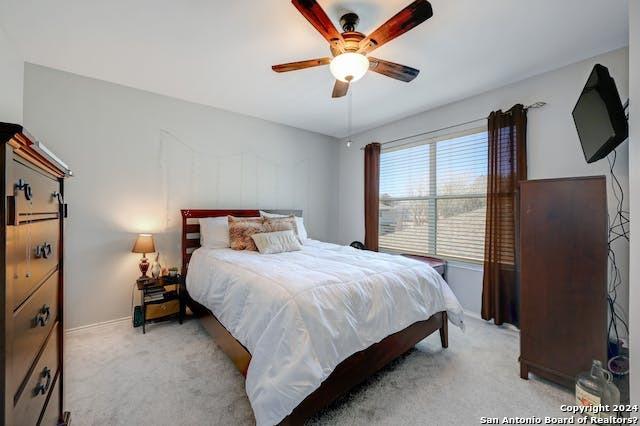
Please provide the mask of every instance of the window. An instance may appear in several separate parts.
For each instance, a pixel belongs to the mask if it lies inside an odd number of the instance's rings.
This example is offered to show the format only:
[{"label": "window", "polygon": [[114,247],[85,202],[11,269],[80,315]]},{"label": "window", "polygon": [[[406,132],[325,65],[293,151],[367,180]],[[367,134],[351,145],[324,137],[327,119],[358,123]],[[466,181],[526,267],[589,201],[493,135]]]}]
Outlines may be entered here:
[{"label": "window", "polygon": [[421,254],[481,262],[484,256],[486,192],[488,160],[487,131],[477,129],[461,135],[440,138],[408,146],[386,149],[381,153],[380,168],[379,244],[381,250],[412,254]]}]

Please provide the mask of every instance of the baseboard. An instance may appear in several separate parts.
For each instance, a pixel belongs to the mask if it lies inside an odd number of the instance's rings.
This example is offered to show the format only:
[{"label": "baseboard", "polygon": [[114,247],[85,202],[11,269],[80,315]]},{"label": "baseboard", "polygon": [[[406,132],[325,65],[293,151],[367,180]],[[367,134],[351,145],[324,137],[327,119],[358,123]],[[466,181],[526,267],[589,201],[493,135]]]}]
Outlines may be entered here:
[{"label": "baseboard", "polygon": [[77,327],[71,328],[65,330],[65,334],[69,334],[74,333],[80,331],[108,326],[116,324],[127,321],[131,322],[132,319],[130,315],[122,318],[110,320],[102,322],[85,325]]},{"label": "baseboard", "polygon": [[464,315],[470,318],[484,321],[481,317],[479,313],[474,312],[466,310],[464,311]]},{"label": "baseboard", "polygon": [[[479,313],[474,312],[465,310],[464,313],[465,316],[472,319],[479,320],[485,323],[489,324],[494,325],[493,322],[484,320]],[[518,328],[511,324],[506,323],[498,327],[501,327],[509,331],[511,331],[519,333],[520,331]]]},{"label": "baseboard", "polygon": [[[131,316],[121,318],[97,323],[95,323],[72,328],[65,330],[65,334],[68,334],[84,330],[103,327],[116,324],[121,322],[130,321],[132,320]],[[464,315],[469,318],[482,321],[487,322],[481,318],[480,314],[472,311],[465,310]],[[506,323],[503,327],[510,329],[514,331],[519,331],[516,327]]]}]

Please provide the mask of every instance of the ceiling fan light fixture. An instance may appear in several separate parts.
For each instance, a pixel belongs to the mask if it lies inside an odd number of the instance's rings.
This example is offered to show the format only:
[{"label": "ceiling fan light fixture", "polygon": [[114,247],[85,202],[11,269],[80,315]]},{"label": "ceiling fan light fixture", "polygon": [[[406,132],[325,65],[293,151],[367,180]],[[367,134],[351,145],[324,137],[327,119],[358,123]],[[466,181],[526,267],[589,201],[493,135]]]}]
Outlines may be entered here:
[{"label": "ceiling fan light fixture", "polygon": [[365,55],[353,52],[345,52],[333,58],[330,64],[330,70],[334,77],[338,80],[349,83],[354,82],[362,78],[369,68],[369,60]]},{"label": "ceiling fan light fixture", "polygon": [[330,65],[330,70],[335,79],[333,90],[331,94],[332,98],[341,98],[349,93],[350,83],[358,80],[364,76],[368,70],[393,79],[407,83],[415,79],[419,73],[419,69],[367,56],[373,51],[416,27],[433,16],[432,6],[428,0],[415,0],[367,36],[356,30],[359,19],[357,14],[352,12],[342,16],[340,20],[343,32],[339,32],[317,0],[291,0],[294,6],[321,35],[328,43],[332,57],[327,57],[287,63],[272,66],[273,71],[280,73],[326,65]]}]

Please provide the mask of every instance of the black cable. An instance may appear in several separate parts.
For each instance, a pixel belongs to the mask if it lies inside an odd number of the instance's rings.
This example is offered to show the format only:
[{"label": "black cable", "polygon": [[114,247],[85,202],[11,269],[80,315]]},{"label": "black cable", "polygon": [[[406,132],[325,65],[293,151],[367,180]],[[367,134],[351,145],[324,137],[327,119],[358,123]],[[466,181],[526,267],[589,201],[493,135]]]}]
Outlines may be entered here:
[{"label": "black cable", "polygon": [[625,116],[628,121],[629,119],[629,97],[623,106],[623,112],[625,112]]},{"label": "black cable", "polygon": [[[611,185],[613,194],[616,199],[617,203],[616,215],[613,220],[610,226],[610,233],[613,232],[616,236],[615,240],[619,237],[624,237],[628,241],[629,239],[628,230],[624,227],[629,225],[628,212],[623,209],[624,199],[624,192],[621,184],[615,173],[614,169],[617,157],[617,150],[612,150],[613,157],[613,161],[608,155],[607,159],[610,167],[610,173],[612,178]],[[621,229],[621,233],[615,230],[619,228]]]},{"label": "black cable", "polygon": [[609,220],[608,239],[608,257],[610,266],[609,273],[609,279],[607,300],[609,308],[610,316],[608,327],[608,336],[615,336],[615,342],[619,346],[620,338],[618,324],[619,322],[623,326],[627,336],[629,332],[628,324],[618,311],[623,309],[617,302],[618,296],[618,289],[623,283],[622,277],[617,262],[616,255],[612,247],[613,243],[622,238],[629,242],[629,212],[624,209],[624,193],[622,185],[616,175],[614,170],[617,158],[617,151],[613,150],[611,156],[607,156],[611,178],[611,183],[612,193],[616,201],[616,214]]}]

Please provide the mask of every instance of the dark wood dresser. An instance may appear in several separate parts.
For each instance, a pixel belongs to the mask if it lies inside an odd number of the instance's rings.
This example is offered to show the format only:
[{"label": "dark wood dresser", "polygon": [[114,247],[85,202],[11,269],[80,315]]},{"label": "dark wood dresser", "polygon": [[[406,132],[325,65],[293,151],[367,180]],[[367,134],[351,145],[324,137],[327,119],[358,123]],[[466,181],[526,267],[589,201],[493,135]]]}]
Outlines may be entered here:
[{"label": "dark wood dresser", "polygon": [[5,146],[2,160],[2,230],[3,284],[0,290],[0,301],[4,314],[0,336],[0,355],[3,367],[0,377],[3,394],[1,406],[3,425],[57,425],[69,423],[69,414],[63,411],[63,233],[67,207],[64,201],[64,179],[71,174],[67,166],[19,125],[0,123],[0,137]]},{"label": "dark wood dresser", "polygon": [[523,181],[520,190],[521,318],[521,377],[527,379],[530,372],[568,387],[574,387],[576,374],[589,370],[594,359],[607,363],[607,297],[608,223],[605,176]]}]

